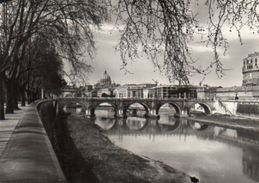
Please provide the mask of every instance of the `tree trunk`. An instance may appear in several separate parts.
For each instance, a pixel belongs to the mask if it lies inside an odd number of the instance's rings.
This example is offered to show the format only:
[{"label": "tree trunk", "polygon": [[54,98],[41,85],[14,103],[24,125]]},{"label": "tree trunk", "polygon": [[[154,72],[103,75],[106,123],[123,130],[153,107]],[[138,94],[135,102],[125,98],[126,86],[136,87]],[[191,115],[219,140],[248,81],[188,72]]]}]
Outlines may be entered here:
[{"label": "tree trunk", "polygon": [[[20,108],[18,106],[18,97],[15,95],[17,94],[15,94],[13,98],[13,104],[14,110],[20,110]],[[13,92],[15,93],[17,92]]]},{"label": "tree trunk", "polygon": [[25,87],[22,86],[20,89],[21,95],[21,106],[24,106],[22,107],[26,106],[26,98]]},{"label": "tree trunk", "polygon": [[37,98],[38,100],[38,94],[35,90],[35,92],[33,92],[32,97],[33,103]]},{"label": "tree trunk", "polygon": [[41,88],[41,99],[43,100],[45,97],[45,92],[43,88]]},{"label": "tree trunk", "polygon": [[6,113],[9,114],[13,114],[14,112],[14,107],[13,105],[14,101],[13,103],[14,92],[13,81],[11,80],[7,80],[6,84],[7,94],[6,110]]},{"label": "tree trunk", "polygon": [[0,120],[4,120],[5,118],[4,103],[5,98],[4,83],[3,79],[1,78],[4,78],[0,76]]},{"label": "tree trunk", "polygon": [[31,104],[31,95],[30,91],[27,90],[26,92],[27,94],[27,100],[28,104]]},{"label": "tree trunk", "polygon": [[19,90],[18,86],[16,82],[13,82],[13,95],[14,93],[13,98],[13,106],[15,110],[20,110],[20,108],[18,106]]}]

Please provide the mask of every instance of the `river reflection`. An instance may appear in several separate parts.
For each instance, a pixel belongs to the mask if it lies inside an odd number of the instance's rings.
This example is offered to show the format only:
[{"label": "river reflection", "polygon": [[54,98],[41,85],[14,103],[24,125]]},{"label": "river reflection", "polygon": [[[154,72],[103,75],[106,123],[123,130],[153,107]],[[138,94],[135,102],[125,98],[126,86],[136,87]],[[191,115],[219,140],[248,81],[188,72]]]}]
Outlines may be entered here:
[{"label": "river reflection", "polygon": [[126,119],[116,119],[111,116],[103,115],[107,112],[104,111],[95,118],[94,122],[105,130],[105,134],[117,145],[125,149],[127,149],[137,154],[150,157],[162,161],[171,166],[185,172],[190,175],[198,177],[203,183],[254,183],[259,181],[259,135],[253,132],[207,125],[189,121],[185,119],[179,119],[165,113],[161,116],[160,120],[148,119],[137,117],[129,117]]}]

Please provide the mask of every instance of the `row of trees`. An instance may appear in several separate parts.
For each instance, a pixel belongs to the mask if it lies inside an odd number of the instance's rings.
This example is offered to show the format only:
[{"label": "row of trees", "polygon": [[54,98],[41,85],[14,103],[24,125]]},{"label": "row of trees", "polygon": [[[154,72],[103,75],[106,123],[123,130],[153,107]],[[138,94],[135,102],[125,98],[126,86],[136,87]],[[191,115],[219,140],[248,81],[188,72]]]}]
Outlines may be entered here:
[{"label": "row of trees", "polygon": [[[27,97],[28,103],[39,97],[39,91],[42,88],[56,92],[65,84],[62,78],[62,60],[68,60],[76,73],[79,68],[87,66],[80,60],[81,56],[81,45],[84,45],[91,57],[94,49],[93,37],[90,25],[94,25],[98,26],[107,16],[107,12],[106,1],[99,0],[97,1],[93,0],[89,1],[81,0],[68,0],[64,1],[58,0],[13,0],[1,4],[0,11],[0,105],[0,119],[4,119],[4,113],[13,113],[14,109],[18,109],[18,97],[21,98],[23,106]],[[6,103],[6,109],[4,112],[4,103]]]},{"label": "row of trees", "polygon": [[[223,68],[217,48],[222,47],[226,50],[228,46],[227,40],[224,36],[223,28],[229,25],[230,30],[235,30],[242,43],[240,31],[245,25],[255,30],[259,29],[258,0],[198,0],[194,1],[188,0],[8,0],[0,4],[0,119],[4,119],[4,102],[6,102],[6,113],[12,113],[17,106],[18,95],[24,103],[26,95],[29,102],[37,97],[39,88],[55,91],[64,84],[61,73],[63,60],[67,60],[73,68],[73,73],[77,74],[79,69],[89,68],[82,58],[82,52],[87,52],[90,58],[94,54],[93,26],[100,26],[102,22],[108,20],[115,15],[117,24],[121,30],[121,37],[117,48],[121,51],[122,65],[126,67],[129,59],[134,59],[145,53],[159,70],[166,73],[170,81],[177,80],[181,84],[188,84],[190,75],[194,72],[206,75],[209,69],[214,67],[217,73],[222,76]],[[188,45],[195,35],[199,22],[196,18],[196,12],[192,9],[194,3],[201,3],[207,11],[208,21],[203,42],[212,46],[215,60],[211,60],[202,68],[196,67]]]}]

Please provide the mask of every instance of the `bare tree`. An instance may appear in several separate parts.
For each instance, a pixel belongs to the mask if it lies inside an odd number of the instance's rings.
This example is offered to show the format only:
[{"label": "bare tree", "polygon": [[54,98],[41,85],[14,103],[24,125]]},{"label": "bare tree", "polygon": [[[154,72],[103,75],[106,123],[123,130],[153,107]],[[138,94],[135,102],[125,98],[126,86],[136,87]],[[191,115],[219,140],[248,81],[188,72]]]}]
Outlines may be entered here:
[{"label": "bare tree", "polygon": [[[0,21],[0,76],[1,74],[0,80],[4,80],[8,91],[9,96],[7,96],[7,112],[12,113],[13,111],[12,97],[16,82],[20,74],[26,52],[28,52],[28,46],[29,40],[34,39],[36,35],[41,36],[53,43],[63,58],[67,58],[75,70],[76,72],[83,64],[80,59],[81,53],[81,45],[87,45],[87,51],[91,57],[94,50],[93,33],[92,35],[91,25],[98,26],[107,16],[106,0],[97,1],[71,0],[64,1],[58,0],[14,0],[4,4],[0,9],[1,16]],[[1,95],[0,99],[4,98],[3,91],[0,94]]]},{"label": "bare tree", "polygon": [[[197,19],[196,12],[192,8],[193,1],[187,0],[119,0],[115,8],[117,16],[117,23],[126,27],[122,31],[122,36],[117,48],[120,50],[124,66],[126,66],[129,60],[137,58],[143,52],[152,60],[155,66],[162,72],[166,73],[170,81],[176,80],[181,84],[188,84],[190,75],[194,72],[205,75],[214,67],[219,77],[223,76],[224,68],[217,49],[222,46],[226,52],[228,47],[228,43],[227,39],[224,35],[223,29],[227,27],[231,30],[236,30],[241,43],[242,43],[240,30],[245,26],[257,31],[259,26],[258,19],[258,0],[239,0],[235,1],[231,0],[196,0],[195,3],[201,3],[208,12],[208,26],[204,28],[206,36],[203,41],[208,46],[212,46],[214,55],[214,59],[205,64],[206,66],[201,69],[196,67],[189,48],[189,43],[198,32],[197,27],[200,27],[199,22]],[[163,59],[158,60],[162,55]]]}]

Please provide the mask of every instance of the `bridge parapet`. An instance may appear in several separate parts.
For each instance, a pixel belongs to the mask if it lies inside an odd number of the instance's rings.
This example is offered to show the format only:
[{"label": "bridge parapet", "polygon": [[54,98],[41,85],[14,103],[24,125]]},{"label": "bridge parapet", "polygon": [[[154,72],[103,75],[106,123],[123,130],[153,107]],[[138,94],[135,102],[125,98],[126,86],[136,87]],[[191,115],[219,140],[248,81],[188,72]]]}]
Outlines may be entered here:
[{"label": "bridge parapet", "polygon": [[259,104],[259,100],[228,100],[224,99],[226,100],[220,100],[223,102],[231,102],[235,103],[250,104]]}]

